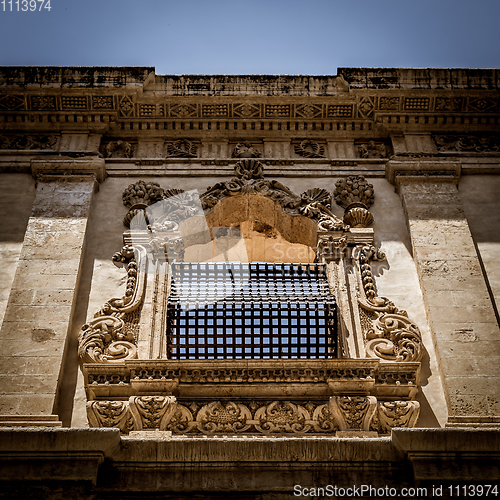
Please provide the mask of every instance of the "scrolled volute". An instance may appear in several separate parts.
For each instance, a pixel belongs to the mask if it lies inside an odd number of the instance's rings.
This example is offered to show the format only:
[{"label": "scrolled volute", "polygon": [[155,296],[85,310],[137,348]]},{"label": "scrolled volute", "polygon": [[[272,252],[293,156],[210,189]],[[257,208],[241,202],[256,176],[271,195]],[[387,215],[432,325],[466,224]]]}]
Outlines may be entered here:
[{"label": "scrolled volute", "polygon": [[95,315],[94,318],[83,325],[79,337],[79,346],[78,350],[80,359],[85,363],[108,363],[121,362],[128,359],[133,359],[137,357],[137,340],[132,332],[132,328],[126,328],[125,322],[131,313],[137,310],[142,302],[145,284],[145,249],[141,247],[133,247],[128,245],[113,256],[113,261],[126,264],[127,270],[126,290],[122,297],[109,299]]},{"label": "scrolled volute", "polygon": [[371,269],[370,260],[384,260],[386,255],[370,245],[362,247],[357,247],[355,254],[358,259],[360,286],[363,295],[358,300],[362,321],[366,352],[369,357],[374,357],[389,361],[401,362],[420,361],[423,355],[423,348],[421,334],[417,325],[409,319],[406,311],[398,308],[388,299],[377,295],[374,278]]}]

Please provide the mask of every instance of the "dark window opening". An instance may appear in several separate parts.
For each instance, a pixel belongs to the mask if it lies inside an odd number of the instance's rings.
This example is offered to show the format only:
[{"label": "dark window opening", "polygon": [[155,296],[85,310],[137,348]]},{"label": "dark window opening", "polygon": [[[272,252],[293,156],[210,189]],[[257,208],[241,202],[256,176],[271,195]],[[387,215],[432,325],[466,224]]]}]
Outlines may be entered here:
[{"label": "dark window opening", "polygon": [[304,358],[308,359],[336,357],[336,305],[334,296],[329,293],[325,264],[218,263],[174,263],[172,267],[172,286],[167,309],[167,341],[168,357],[172,359],[239,359]]}]

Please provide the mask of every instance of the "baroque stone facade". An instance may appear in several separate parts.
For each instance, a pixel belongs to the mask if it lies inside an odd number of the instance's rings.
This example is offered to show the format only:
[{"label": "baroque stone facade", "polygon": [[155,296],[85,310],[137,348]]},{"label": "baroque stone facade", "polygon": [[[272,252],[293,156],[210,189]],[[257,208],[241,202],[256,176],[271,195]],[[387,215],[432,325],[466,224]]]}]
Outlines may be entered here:
[{"label": "baroque stone facade", "polygon": [[[151,68],[2,68],[0,72],[0,181],[2,185],[0,248],[4,270],[0,308],[0,435],[0,453],[10,494],[54,496],[53,481],[62,481],[72,497],[119,498],[156,492],[186,499],[193,491],[207,496],[243,490],[251,498],[290,498],[295,486],[366,484],[406,487],[499,479],[500,376],[499,283],[500,176],[498,71],[341,69],[332,77],[160,76]],[[354,465],[379,472],[359,477]],[[27,473],[26,462],[39,467],[40,473]]]}]

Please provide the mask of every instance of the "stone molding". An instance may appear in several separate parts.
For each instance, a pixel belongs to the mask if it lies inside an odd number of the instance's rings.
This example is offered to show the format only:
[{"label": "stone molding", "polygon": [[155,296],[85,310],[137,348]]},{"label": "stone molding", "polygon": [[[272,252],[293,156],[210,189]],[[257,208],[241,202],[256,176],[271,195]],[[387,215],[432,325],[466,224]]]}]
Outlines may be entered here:
[{"label": "stone molding", "polygon": [[461,162],[457,160],[445,159],[436,159],[430,160],[421,159],[395,160],[389,160],[386,165],[386,179],[397,188],[401,182],[424,182],[428,181],[433,182],[437,181],[450,182],[457,184],[461,173]]},{"label": "stone molding", "polygon": [[399,399],[410,400],[415,398],[418,388],[420,372],[420,362],[390,362],[373,359],[324,359],[282,360],[278,359],[260,360],[175,360],[168,359],[152,360],[124,360],[120,363],[94,364],[84,364],[83,369],[89,400],[129,397],[140,393],[144,395],[173,394],[183,398],[191,397],[202,398],[212,397],[227,398],[228,393],[240,397],[266,398],[291,396],[298,397],[308,392],[310,396],[325,398],[331,395],[356,394],[372,395],[381,400]]},{"label": "stone molding", "polygon": [[103,182],[106,177],[106,168],[104,159],[99,157],[91,156],[80,158],[65,158],[60,156],[50,157],[47,156],[39,159],[35,158],[31,159],[31,172],[34,178],[40,180],[80,180],[86,177],[93,176],[97,182]]}]

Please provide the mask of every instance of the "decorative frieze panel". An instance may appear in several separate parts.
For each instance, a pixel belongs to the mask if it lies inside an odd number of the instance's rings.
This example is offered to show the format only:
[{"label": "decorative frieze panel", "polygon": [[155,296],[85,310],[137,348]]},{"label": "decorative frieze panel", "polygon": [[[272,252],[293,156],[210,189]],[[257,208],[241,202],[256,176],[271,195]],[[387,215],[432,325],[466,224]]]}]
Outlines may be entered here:
[{"label": "decorative frieze panel", "polygon": [[356,148],[357,154],[359,158],[371,159],[373,158],[378,159],[387,158],[391,155],[391,150],[389,145],[383,142],[377,141],[369,141],[367,142],[361,142],[357,143]]},{"label": "decorative frieze panel", "polygon": [[101,150],[102,153],[105,158],[129,158],[133,157],[133,153],[134,147],[130,142],[120,140],[108,142],[102,145]]},{"label": "decorative frieze panel", "polygon": [[25,96],[21,94],[21,95],[8,94],[6,95],[0,96],[0,110],[5,110],[12,111],[25,109]]},{"label": "decorative frieze panel", "polygon": [[298,144],[294,144],[294,152],[298,155],[307,158],[325,158],[325,146],[315,141],[311,140],[304,140]]},{"label": "decorative frieze panel", "polygon": [[187,139],[182,139],[172,142],[166,143],[166,152],[168,157],[177,158],[195,158],[197,155],[198,148],[196,144],[191,141]]},{"label": "decorative frieze panel", "polygon": [[401,401],[377,402],[377,398],[370,396],[333,396],[327,401],[299,401],[279,400],[271,401],[249,400],[217,400],[206,403],[198,401],[178,401],[172,396],[140,396],[130,397],[128,401],[92,401],[87,403],[87,410],[90,426],[95,427],[117,427],[124,433],[139,430],[166,430],[176,434],[224,435],[229,434],[259,434],[264,435],[279,434],[300,435],[308,433],[334,434],[338,431],[349,431],[354,432],[371,431],[386,434],[394,427],[413,427],[419,415],[419,403],[414,401]]},{"label": "decorative frieze panel", "polygon": [[125,246],[121,251],[113,256],[113,261],[126,265],[127,273],[126,291],[123,297],[110,299],[95,315],[93,319],[83,325],[79,337],[79,356],[82,361],[88,363],[120,363],[128,359],[137,358],[137,346],[140,310],[144,293],[146,276],[144,270],[146,262],[144,249],[137,247]]},{"label": "decorative frieze panel", "polygon": [[438,148],[439,152],[447,152],[451,151],[466,152],[500,152],[500,135],[477,136],[467,135],[469,136],[439,135],[435,135],[433,138]]},{"label": "decorative frieze panel", "polygon": [[54,149],[57,142],[57,136],[53,135],[33,135],[18,134],[14,135],[0,135],[0,149],[13,150],[35,150]]}]

